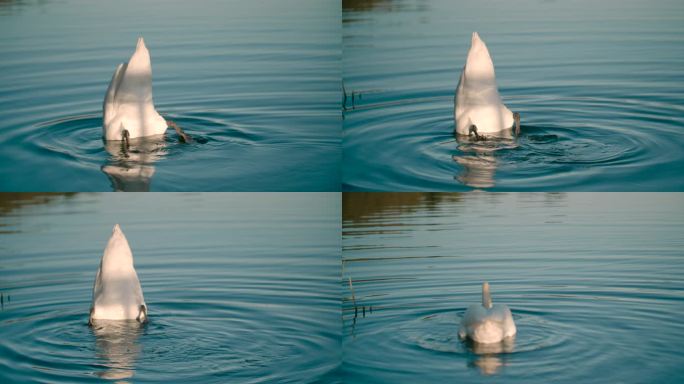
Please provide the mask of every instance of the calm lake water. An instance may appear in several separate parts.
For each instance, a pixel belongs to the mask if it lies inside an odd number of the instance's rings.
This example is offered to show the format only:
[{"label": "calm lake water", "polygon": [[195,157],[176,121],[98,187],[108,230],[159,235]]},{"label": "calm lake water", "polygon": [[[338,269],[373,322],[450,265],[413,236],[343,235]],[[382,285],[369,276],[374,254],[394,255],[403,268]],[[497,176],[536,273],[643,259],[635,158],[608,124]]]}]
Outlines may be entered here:
[{"label": "calm lake water", "polygon": [[[426,383],[462,383],[489,382],[526,383],[681,383],[684,378],[684,357],[681,346],[684,341],[684,237],[684,197],[680,194],[371,194],[344,194],[343,211],[344,362],[342,369],[347,383],[415,383],[417,378]],[[514,343],[486,348],[459,341],[457,333],[462,314],[470,304],[481,302],[481,282],[490,282],[494,303],[505,303],[511,308],[518,330]],[[352,278],[353,296],[347,279]]]},{"label": "calm lake water", "polygon": [[[119,190],[192,191],[239,190],[262,191],[338,191],[340,183],[341,132],[340,59],[340,2],[311,0],[223,1],[139,1],[95,2],[84,0],[36,1],[1,1],[0,9],[0,191],[98,191]],[[131,58],[138,36],[144,37],[152,58],[154,102],[161,115],[174,121],[198,140],[194,144],[179,144],[172,129],[158,142],[134,146],[131,157],[121,156],[119,147],[105,148],[102,141],[102,102],[116,65]]]},{"label": "calm lake water", "polygon": [[[340,360],[340,194],[301,194],[92,194],[35,196],[0,194],[0,292],[3,298],[0,313],[0,382],[101,382],[103,378],[141,382],[277,382],[286,383],[335,382]],[[149,312],[150,322],[141,328],[124,322],[110,329],[93,329],[87,325],[94,277],[114,223],[120,223],[130,243]]]},{"label": "calm lake water", "polygon": [[[343,75],[345,92],[343,189],[348,190],[465,190],[626,191],[684,191],[684,48],[684,2],[677,0],[635,1],[545,1],[541,0],[468,2],[447,0],[344,1],[343,16]],[[505,104],[521,114],[522,136],[516,141],[458,142],[453,138],[453,98],[474,30],[486,41],[495,66],[499,89]]]}]

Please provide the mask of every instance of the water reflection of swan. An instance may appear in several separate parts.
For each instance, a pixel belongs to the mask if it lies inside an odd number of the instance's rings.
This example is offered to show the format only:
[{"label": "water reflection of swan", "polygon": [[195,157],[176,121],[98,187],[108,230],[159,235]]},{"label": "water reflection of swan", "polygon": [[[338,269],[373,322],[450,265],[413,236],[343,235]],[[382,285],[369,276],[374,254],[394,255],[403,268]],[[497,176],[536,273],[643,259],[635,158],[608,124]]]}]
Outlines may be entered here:
[{"label": "water reflection of swan", "polygon": [[463,167],[461,173],[454,178],[465,185],[475,188],[489,188],[495,186],[495,175],[498,164],[498,161],[495,155],[498,150],[504,149],[515,148],[517,145],[513,139],[491,139],[484,141],[479,140],[475,138],[461,137],[458,141],[458,149],[463,154],[455,155],[451,158]]},{"label": "water reflection of swan", "polygon": [[105,361],[104,365],[105,369],[96,374],[103,379],[116,380],[121,380],[133,377],[135,372],[135,364],[141,349],[138,340],[141,333],[145,325],[133,320],[120,321],[108,320],[99,320],[95,319],[92,324],[92,328],[96,338],[96,356]]},{"label": "water reflection of swan", "polygon": [[489,188],[495,185],[494,177],[497,165],[497,161],[491,152],[484,151],[482,152],[476,152],[472,155],[458,156],[453,156],[453,160],[463,167],[462,172],[455,177],[461,183],[474,188]]},{"label": "water reflection of swan", "polygon": [[122,141],[109,141],[105,142],[105,149],[110,155],[109,159],[101,169],[107,175],[111,182],[114,191],[149,191],[152,177],[155,172],[154,163],[164,157],[167,153],[166,147],[167,143],[162,135],[157,136],[133,139],[130,140],[127,147]]},{"label": "water reflection of swan", "polygon": [[470,47],[464,67],[460,77],[456,92],[454,113],[457,134],[468,136],[474,134],[475,137],[490,136],[511,138],[514,126],[516,135],[520,129],[520,115],[512,112],[503,104],[496,84],[494,66],[487,47],[476,32],[473,32]]},{"label": "water reflection of swan", "polygon": [[473,352],[476,356],[470,363],[479,368],[481,373],[484,375],[489,375],[496,374],[505,363],[501,355],[502,354],[514,352],[515,347],[515,336],[507,338],[498,343],[490,343],[484,344],[475,342],[469,339],[465,341],[467,348]]}]

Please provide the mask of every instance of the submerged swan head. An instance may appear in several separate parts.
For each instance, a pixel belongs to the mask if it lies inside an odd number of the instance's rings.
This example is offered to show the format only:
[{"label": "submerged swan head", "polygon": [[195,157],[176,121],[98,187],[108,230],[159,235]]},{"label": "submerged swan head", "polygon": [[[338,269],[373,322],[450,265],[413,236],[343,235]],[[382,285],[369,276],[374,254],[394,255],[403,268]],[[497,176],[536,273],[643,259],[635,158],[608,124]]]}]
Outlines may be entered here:
[{"label": "submerged swan head", "polygon": [[517,331],[511,312],[507,306],[503,304],[493,304],[491,297],[489,284],[484,282],[482,288],[482,300],[481,304],[474,304],[470,306],[463,317],[459,331],[459,336],[463,339],[467,338],[479,343],[498,343],[505,339],[515,335]]}]

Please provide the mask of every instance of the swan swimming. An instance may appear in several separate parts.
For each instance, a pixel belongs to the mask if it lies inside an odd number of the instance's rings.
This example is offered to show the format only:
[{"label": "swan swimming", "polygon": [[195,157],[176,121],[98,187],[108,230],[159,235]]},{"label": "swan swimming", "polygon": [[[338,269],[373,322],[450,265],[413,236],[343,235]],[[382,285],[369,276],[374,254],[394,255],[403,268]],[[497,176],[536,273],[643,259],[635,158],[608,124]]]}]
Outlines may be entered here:
[{"label": "swan swimming", "polygon": [[480,38],[477,32],[473,32],[471,44],[463,70],[460,77],[455,96],[455,108],[454,115],[456,123],[456,134],[469,136],[473,133],[476,138],[491,136],[505,137],[510,138],[514,127],[516,136],[520,133],[520,114],[512,112],[503,104],[496,84],[494,66],[486,45]]},{"label": "swan swimming", "polygon": [[122,63],[117,66],[106,93],[103,105],[103,137],[107,140],[115,140],[128,142],[128,139],[164,134],[169,125],[175,129],[182,141],[187,142],[191,139],[174,122],[164,119],[155,109],[152,96],[152,72],[150,55],[143,38],[139,36],[135,51],[127,63]]},{"label": "swan swimming", "polygon": [[492,305],[488,282],[484,282],[482,288],[482,304],[474,304],[470,306],[463,317],[459,331],[459,337],[463,339],[469,338],[478,343],[495,343],[500,342],[506,338],[514,336],[517,331],[511,312],[507,306],[503,304]]},{"label": "swan swimming", "polygon": [[92,305],[90,311],[89,324],[93,325],[93,320],[130,320],[134,319],[141,323],[147,322],[147,309],[138,277],[133,264],[133,256],[126,238],[119,225],[116,224],[103,254],[94,284],[93,291]]}]

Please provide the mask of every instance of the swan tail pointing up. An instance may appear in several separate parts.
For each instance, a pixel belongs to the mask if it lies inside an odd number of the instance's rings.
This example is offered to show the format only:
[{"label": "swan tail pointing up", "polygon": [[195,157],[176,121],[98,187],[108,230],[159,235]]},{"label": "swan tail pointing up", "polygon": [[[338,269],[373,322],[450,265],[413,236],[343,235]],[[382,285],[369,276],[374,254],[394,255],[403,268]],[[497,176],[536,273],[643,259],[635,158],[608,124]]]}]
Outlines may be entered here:
[{"label": "swan tail pointing up", "polygon": [[482,288],[482,304],[484,308],[490,309],[492,306],[492,301],[490,293],[489,286],[488,282],[484,282]]}]

